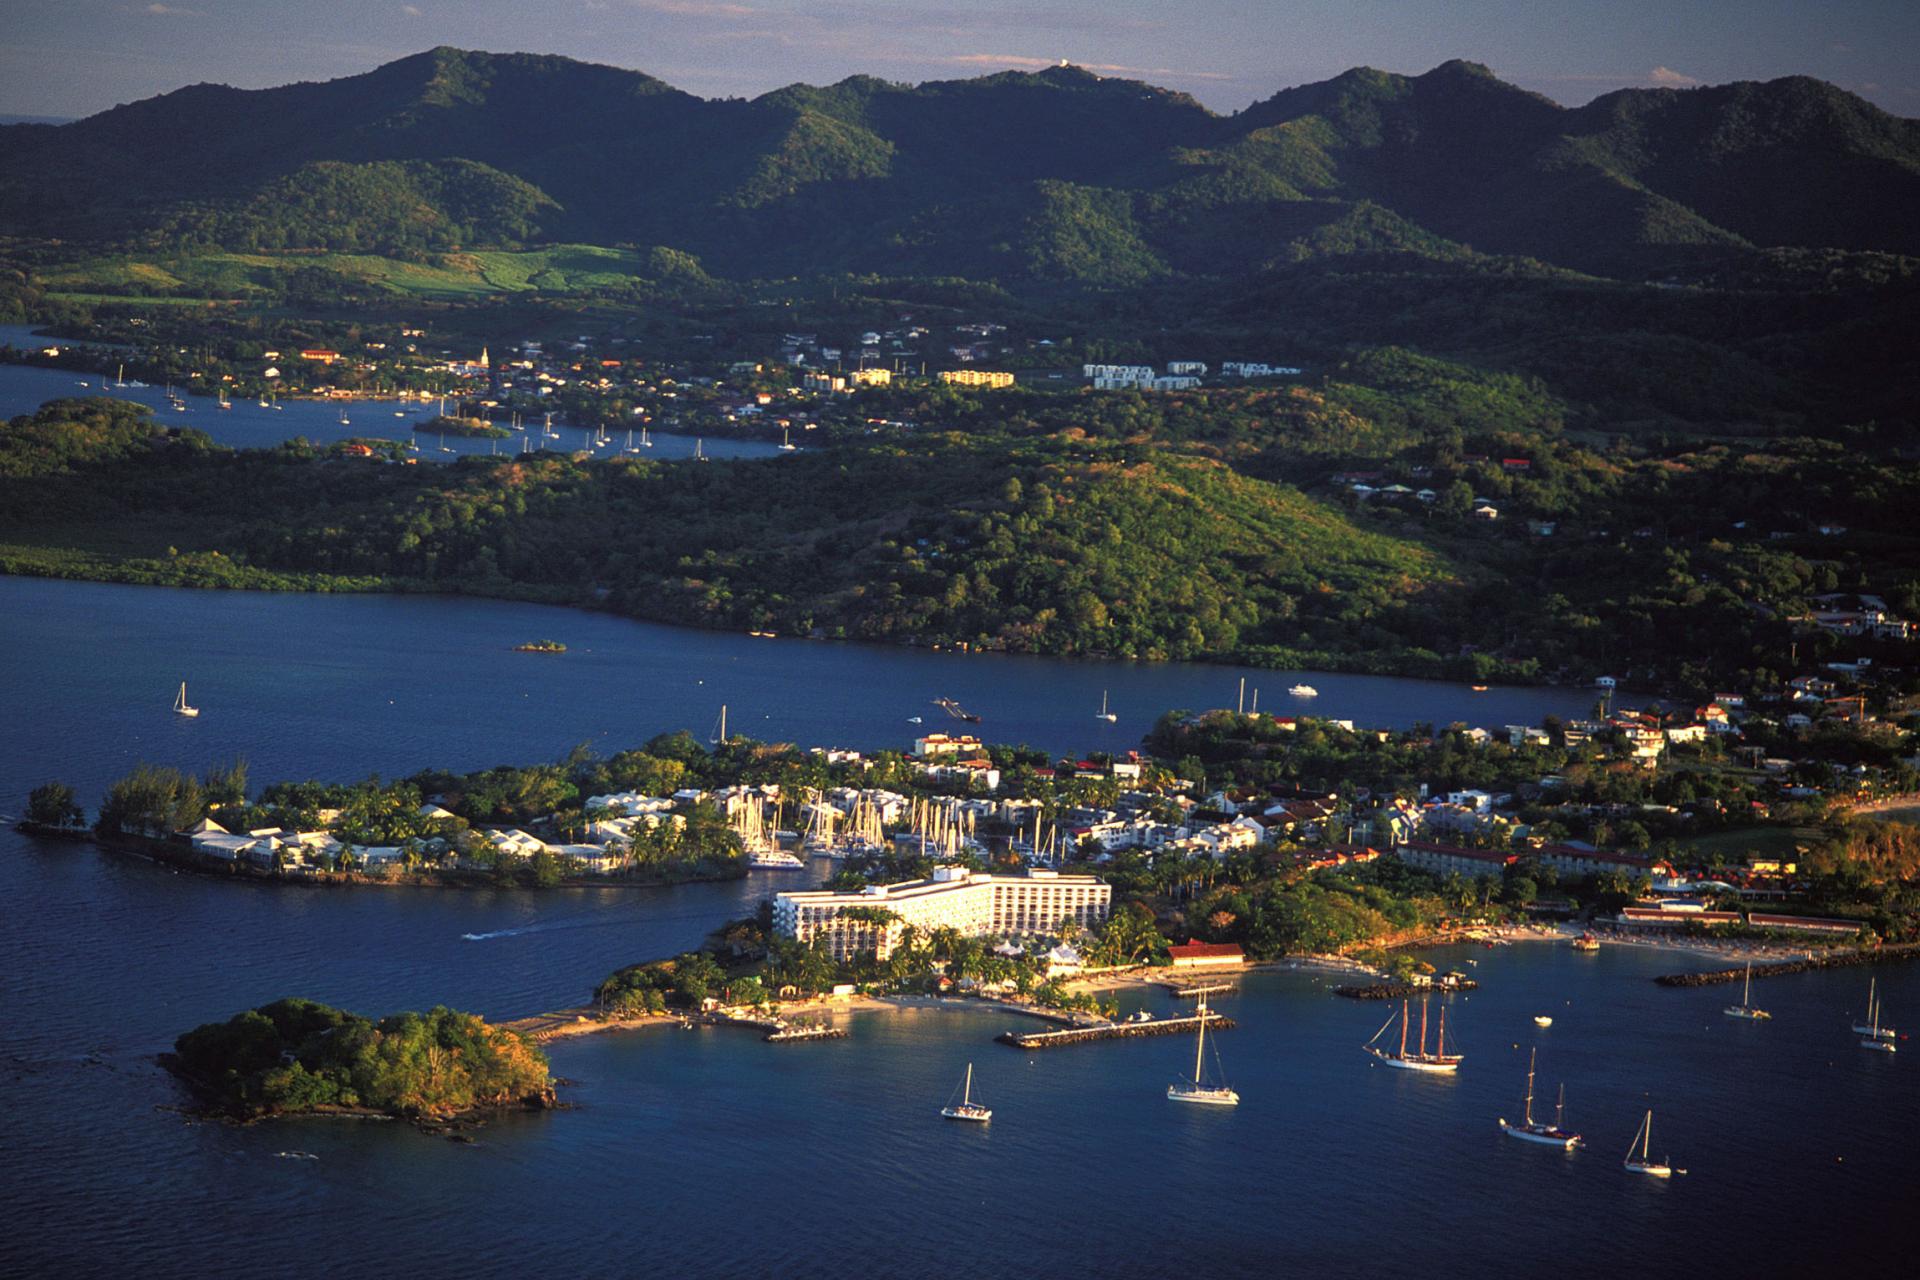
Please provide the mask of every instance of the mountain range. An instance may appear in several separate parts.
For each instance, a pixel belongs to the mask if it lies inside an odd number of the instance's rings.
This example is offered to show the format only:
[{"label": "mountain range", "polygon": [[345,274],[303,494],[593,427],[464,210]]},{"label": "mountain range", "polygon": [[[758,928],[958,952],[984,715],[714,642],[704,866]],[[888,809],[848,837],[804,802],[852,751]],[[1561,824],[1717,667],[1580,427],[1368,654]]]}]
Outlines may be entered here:
[{"label": "mountain range", "polygon": [[672,247],[719,275],[744,278],[851,272],[992,279],[1031,286],[1134,285],[1170,278],[1230,278],[1338,255],[1388,253],[1457,261],[1504,255],[1587,273],[1642,276],[1700,259],[1781,247],[1920,255],[1920,122],[1891,115],[1828,83],[1801,77],[1688,89],[1626,89],[1568,109],[1458,60],[1413,77],[1360,68],[1220,116],[1182,93],[1068,67],[911,86],[858,76],[827,87],[793,85],[750,100],[703,100],[638,72],[553,57],[437,48],[350,78],[254,91],[200,84],[64,125],[0,125],[0,236],[101,248],[325,249],[387,253],[562,242]]}]

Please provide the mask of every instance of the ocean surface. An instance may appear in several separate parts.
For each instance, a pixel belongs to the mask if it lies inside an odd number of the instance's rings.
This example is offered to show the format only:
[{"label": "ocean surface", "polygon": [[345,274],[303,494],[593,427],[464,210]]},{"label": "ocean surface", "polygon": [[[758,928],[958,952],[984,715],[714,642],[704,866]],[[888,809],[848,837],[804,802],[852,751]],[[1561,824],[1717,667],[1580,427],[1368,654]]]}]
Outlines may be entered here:
[{"label": "ocean surface", "polygon": [[[852,1016],[850,1041],[768,1047],[744,1031],[652,1029],[554,1045],[569,1110],[495,1121],[464,1146],[384,1123],[297,1120],[242,1128],[190,1121],[153,1057],[186,1028],[289,994],[376,1014],[443,1003],[502,1018],[578,1003],[615,966],[680,950],[806,873],[757,872],[744,882],[638,890],[480,891],[336,890],[226,883],[0,830],[0,1275],[421,1274],[619,1276],[1405,1276],[1823,1275],[1844,1268],[1902,1275],[1920,1241],[1912,1216],[1920,1110],[1913,1053],[1866,1054],[1846,1029],[1865,1004],[1864,971],[1768,980],[1754,990],[1775,1021],[1745,1026],[1720,1016],[1731,990],[1666,991],[1648,979],[1696,963],[1688,955],[1613,948],[1591,957],[1542,943],[1436,954],[1442,967],[1472,959],[1483,988],[1453,1005],[1449,1030],[1469,1056],[1454,1081],[1381,1070],[1358,1051],[1389,1010],[1331,997],[1327,974],[1286,971],[1250,977],[1219,1005],[1241,1022],[1217,1047],[1244,1104],[1229,1111],[1170,1105],[1163,1088],[1192,1061],[1188,1041],[1151,1039],[1026,1055],[991,1042],[1013,1016],[960,1008]],[[50,776],[74,782],[88,802],[137,759],[199,768],[245,754],[255,779],[352,777],[552,758],[581,740],[611,751],[677,726],[705,735],[725,701],[734,731],[807,743],[894,747],[943,722],[927,699],[949,694],[983,715],[985,736],[1067,750],[1132,745],[1162,708],[1231,705],[1244,674],[1277,710],[1298,673],[962,655],[693,632],[572,611],[455,598],[219,593],[0,578],[0,814]],[[1431,682],[1311,674],[1315,712],[1382,726],[1426,720],[1500,724],[1583,710],[1587,690],[1469,690]],[[1539,1047],[1542,1097],[1561,1084],[1590,1149],[1569,1155],[1503,1139],[1494,1121],[1517,1115],[1528,1047]],[[1656,1109],[1654,1148],[1692,1172],[1667,1186],[1625,1175],[1618,1163],[1645,1108]],[[983,1129],[939,1120],[969,1061],[994,1122]],[[1890,1021],[1920,1020],[1920,968],[1879,971]],[[559,657],[512,653],[513,643],[551,635],[573,647]],[[203,716],[186,722],[167,710],[182,677]],[[1120,723],[1092,718],[1106,689]]]},{"label": "ocean surface", "polygon": [[[107,396],[148,405],[159,423],[201,430],[219,443],[238,448],[270,447],[298,436],[322,444],[353,438],[412,439],[412,424],[425,422],[437,414],[437,403],[395,400],[357,400],[345,403],[347,423],[340,422],[342,404],[311,400],[284,400],[278,409],[263,407],[253,398],[236,399],[223,411],[211,397],[186,396],[184,413],[170,407],[163,386],[119,387],[114,376],[0,363],[0,419],[30,413],[52,398]],[[602,457],[619,456],[629,447],[626,432],[619,432],[611,444],[593,450],[591,430],[556,422],[559,439],[543,439],[540,419],[535,417],[521,436],[496,440],[418,435],[420,462],[444,461],[462,455],[518,452],[524,437],[533,449],[590,450]],[[777,442],[652,433],[653,446],[642,449],[637,431],[632,446],[649,461],[690,458],[697,450],[715,459],[781,456]],[[27,326],[0,326],[0,344],[61,343],[59,339],[30,339]]]},{"label": "ocean surface", "polygon": [[[917,735],[944,728],[1063,753],[1134,748],[1164,710],[1235,706],[1243,677],[1265,711],[1344,717],[1365,728],[1454,721],[1495,726],[1584,713],[1594,696],[1585,689],[1497,687],[1480,694],[1447,682],[1174,663],[1111,663],[758,637],[647,624],[600,613],[459,597],[226,592],[0,577],[0,677],[13,723],[45,727],[41,732],[0,734],[0,813],[16,812],[25,789],[52,776],[72,783],[89,803],[138,760],[199,770],[244,755],[256,784],[291,778],[343,779],[555,759],[580,742],[608,754],[682,727],[708,738],[726,704],[730,733],[807,745],[907,749]],[[931,699],[950,696],[983,719],[976,727],[950,719]],[[516,653],[514,645],[548,637],[569,645],[566,654]],[[199,718],[175,717],[169,709],[183,679]],[[1303,678],[1320,690],[1313,699],[1285,692]],[[1116,722],[1096,718],[1104,691]]]}]

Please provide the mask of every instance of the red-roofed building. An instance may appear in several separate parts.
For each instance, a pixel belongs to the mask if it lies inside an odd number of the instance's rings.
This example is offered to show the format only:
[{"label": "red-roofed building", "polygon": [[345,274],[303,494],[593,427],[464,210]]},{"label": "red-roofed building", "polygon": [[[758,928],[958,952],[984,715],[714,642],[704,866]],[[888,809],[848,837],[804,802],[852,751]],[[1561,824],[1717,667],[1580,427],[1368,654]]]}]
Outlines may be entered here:
[{"label": "red-roofed building", "polygon": [[1173,967],[1182,968],[1233,966],[1245,963],[1242,948],[1236,944],[1196,943],[1172,945],[1169,949]]},{"label": "red-roofed building", "polygon": [[1860,931],[1864,926],[1862,922],[1842,919],[1806,917],[1752,912],[1748,916],[1748,923],[1754,927],[1803,932],[1851,935]]},{"label": "red-roofed building", "polygon": [[1519,862],[1519,855],[1507,851],[1484,850],[1445,845],[1426,841],[1410,841],[1394,848],[1395,855],[1408,865],[1442,876],[1457,874],[1468,877],[1501,876],[1506,867]]},{"label": "red-roofed building", "polygon": [[1695,922],[1706,926],[1725,925],[1738,925],[1741,920],[1740,913],[1729,911],[1693,910],[1679,911],[1642,907],[1624,907],[1617,918],[1617,922],[1625,926],[1673,928]]}]

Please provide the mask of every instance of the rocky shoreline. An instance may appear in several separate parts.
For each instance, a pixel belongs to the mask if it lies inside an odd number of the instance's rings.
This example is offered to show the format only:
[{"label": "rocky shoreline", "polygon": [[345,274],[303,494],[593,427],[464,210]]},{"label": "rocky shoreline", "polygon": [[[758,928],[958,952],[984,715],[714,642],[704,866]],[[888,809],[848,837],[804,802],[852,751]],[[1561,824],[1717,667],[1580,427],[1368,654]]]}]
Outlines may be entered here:
[{"label": "rocky shoreline", "polygon": [[[1852,950],[1824,956],[1810,956],[1796,960],[1761,964],[1750,967],[1753,978],[1796,975],[1825,969],[1857,967],[1878,964],[1920,960],[1920,944],[1893,944],[1866,950]],[[1674,988],[1697,988],[1743,981],[1749,970],[1744,966],[1738,968],[1660,975],[1652,980],[1659,985]]]}]

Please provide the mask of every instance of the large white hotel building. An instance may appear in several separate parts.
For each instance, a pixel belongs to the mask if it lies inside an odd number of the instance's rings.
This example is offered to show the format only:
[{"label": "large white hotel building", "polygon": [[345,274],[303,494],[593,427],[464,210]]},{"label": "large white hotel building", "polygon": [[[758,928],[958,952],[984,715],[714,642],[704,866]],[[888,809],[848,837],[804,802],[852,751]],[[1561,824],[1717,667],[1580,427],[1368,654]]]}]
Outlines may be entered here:
[{"label": "large white hotel building", "polygon": [[[947,926],[966,936],[1052,935],[1068,920],[1088,929],[1108,918],[1112,887],[1095,877],[1034,870],[1015,876],[976,874],[963,868],[939,868],[931,879],[869,887],[857,892],[810,891],[778,893],[774,903],[775,933],[807,943],[818,938],[838,961],[871,952],[881,959],[888,958],[908,924],[923,933]],[[898,918],[883,924],[845,914],[858,908],[885,909]]]}]

